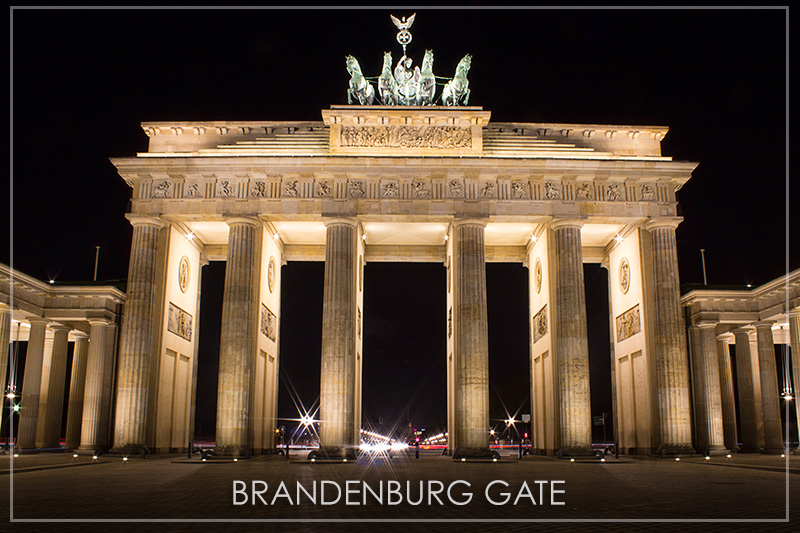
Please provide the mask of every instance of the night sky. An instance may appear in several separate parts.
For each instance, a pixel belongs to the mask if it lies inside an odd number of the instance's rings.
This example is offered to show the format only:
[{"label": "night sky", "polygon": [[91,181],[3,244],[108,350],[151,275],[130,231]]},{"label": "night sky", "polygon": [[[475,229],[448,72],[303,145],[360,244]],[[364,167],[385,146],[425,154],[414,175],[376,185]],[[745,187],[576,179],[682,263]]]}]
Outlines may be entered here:
[{"label": "night sky", "polygon": [[[346,103],[345,55],[356,55],[366,75],[379,75],[384,50],[401,55],[389,14],[410,16],[413,10],[31,10],[12,10],[11,103],[12,165],[8,222],[11,232],[1,231],[0,261],[40,279],[60,282],[92,280],[96,246],[100,246],[99,279],[116,280],[126,278],[132,229],[124,217],[131,192],[108,159],[147,150],[147,138],[139,125],[142,121],[198,120],[321,120],[320,110]],[[699,249],[704,247],[709,285],[759,285],[800,266],[798,247],[788,248],[788,227],[797,227],[796,214],[789,218],[787,156],[787,12],[783,10],[472,10],[418,10],[408,54],[419,64],[426,47],[435,51],[434,74],[452,77],[457,62],[467,53],[472,54],[470,103],[492,112],[492,121],[549,122],[669,126],[662,151],[676,160],[700,162],[691,180],[677,193],[684,221],[677,231],[680,274],[684,285],[703,283]],[[443,428],[445,417],[445,272],[442,264],[372,264],[365,267],[364,422]],[[487,273],[489,307],[491,418],[529,412],[527,270],[522,265],[488,264]],[[323,264],[291,263],[283,267],[280,417],[297,417],[288,393],[291,384],[306,407],[318,397]],[[213,263],[204,270],[197,436],[213,437],[219,310],[225,264]],[[607,283],[603,269],[586,265],[594,415],[609,410]]]}]

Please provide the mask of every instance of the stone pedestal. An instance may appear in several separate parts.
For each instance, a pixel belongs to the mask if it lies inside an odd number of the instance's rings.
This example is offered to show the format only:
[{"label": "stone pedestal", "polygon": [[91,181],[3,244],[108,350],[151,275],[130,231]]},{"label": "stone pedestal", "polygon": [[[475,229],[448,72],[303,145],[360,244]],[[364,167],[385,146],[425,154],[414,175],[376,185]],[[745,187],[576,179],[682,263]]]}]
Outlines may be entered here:
[{"label": "stone pedestal", "polygon": [[562,458],[582,455],[592,455],[591,440],[591,414],[588,345],[581,237],[582,222],[573,220],[558,220],[552,223],[553,269],[555,276],[552,298],[555,309],[553,329],[556,358],[556,383],[559,413],[559,451]]},{"label": "stone pedestal", "polygon": [[696,450],[707,455],[713,454],[727,453],[724,443],[722,400],[720,389],[719,362],[716,343],[715,323],[701,323],[689,328],[693,368],[694,384],[694,396],[696,439]]},{"label": "stone pedestal", "polygon": [[759,431],[757,419],[755,396],[754,379],[752,367],[750,347],[749,330],[740,328],[734,331],[736,343],[735,350],[739,404],[741,431],[741,444],[740,452],[747,453],[760,451],[759,440]]},{"label": "stone pedestal", "polygon": [[725,335],[717,337],[717,352],[720,382],[720,389],[722,408],[722,413],[724,440],[724,447],[731,451],[739,451],[735,409],[735,402],[730,355],[727,337],[729,339],[730,333]]},{"label": "stone pedestal", "polygon": [[330,219],[325,222],[326,234],[322,336],[320,414],[320,455],[331,457],[353,457],[359,442],[354,441],[355,429],[360,426],[360,421],[355,420],[354,406],[356,358],[356,347],[357,245],[358,233],[356,219]]},{"label": "stone pedestal", "polygon": [[454,459],[465,457],[492,457],[488,447],[489,411],[488,334],[488,319],[486,287],[484,232],[485,221],[470,219],[458,219],[454,222],[453,243],[454,336],[455,384],[455,426],[459,444],[454,454]]},{"label": "stone pedestal", "polygon": [[146,445],[146,433],[148,398],[153,351],[153,337],[154,295],[156,284],[155,273],[158,260],[158,233],[163,224],[159,218],[139,215],[129,215],[133,230],[127,289],[127,296],[121,331],[119,362],[116,387],[117,391],[113,452],[124,454],[137,454],[148,451]]},{"label": "stone pedestal", "polygon": [[69,327],[54,325],[52,329],[54,333],[46,400],[39,403],[39,420],[37,428],[37,448],[59,448],[63,408],[64,392],[66,377],[66,366],[67,360]]},{"label": "stone pedestal", "polygon": [[103,407],[103,383],[104,377],[111,369],[106,367],[105,362],[107,321],[90,321],[90,334],[86,367],[79,451],[89,452],[104,451],[105,443],[101,438],[101,431],[100,414]]},{"label": "stone pedestal", "polygon": [[16,445],[17,449],[26,450],[35,448],[39,409],[39,401],[41,384],[45,337],[48,320],[41,318],[33,318],[29,320],[30,330],[26,356],[26,360],[22,391],[22,399],[20,405],[20,417]]},{"label": "stone pedestal", "polygon": [[88,336],[83,333],[75,332],[74,339],[73,357],[68,405],[67,424],[65,442],[66,448],[77,448],[80,444],[85,388],[85,383],[88,348]]},{"label": "stone pedestal", "polygon": [[757,337],[760,375],[765,445],[762,452],[767,453],[781,454],[784,450],[782,432],[782,425],[780,413],[780,402],[777,373],[771,322],[759,322],[755,324]]},{"label": "stone pedestal", "polygon": [[675,231],[679,221],[672,219],[652,220],[646,227],[650,234],[652,268],[654,345],[655,372],[660,441],[657,452],[663,454],[695,453],[691,443],[691,419],[689,381],[689,368],[685,345],[684,330],[680,303],[679,280]]},{"label": "stone pedestal", "polygon": [[227,261],[221,323],[218,395],[215,454],[236,457],[248,457],[250,453],[249,413],[251,378],[251,366],[254,355],[257,321],[258,268],[260,253],[259,243],[261,222],[254,218],[240,217],[226,219],[229,226]]}]

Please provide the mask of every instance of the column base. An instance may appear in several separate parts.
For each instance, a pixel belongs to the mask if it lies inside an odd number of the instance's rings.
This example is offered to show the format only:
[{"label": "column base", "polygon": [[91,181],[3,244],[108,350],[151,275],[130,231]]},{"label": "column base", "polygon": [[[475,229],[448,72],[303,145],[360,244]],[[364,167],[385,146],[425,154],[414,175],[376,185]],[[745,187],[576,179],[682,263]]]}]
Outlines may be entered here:
[{"label": "column base", "polygon": [[108,455],[117,455],[125,457],[138,457],[145,458],[150,452],[149,448],[143,445],[128,445],[124,446],[118,447],[113,447],[108,451]]},{"label": "column base", "polygon": [[331,446],[327,447],[321,447],[317,450],[313,450],[308,454],[307,458],[316,462],[338,462],[356,461],[358,454],[358,449],[353,446],[340,446],[338,447]]},{"label": "column base", "polygon": [[770,447],[768,448],[766,447],[761,450],[761,454],[769,454],[780,455],[785,453],[785,449],[782,447]]},{"label": "column base", "polygon": [[581,447],[571,447],[559,449],[556,455],[558,459],[570,459],[591,460],[595,459],[599,461],[600,457],[596,455],[591,447],[579,446]]},{"label": "column base", "polygon": [[743,446],[739,448],[738,453],[760,453],[762,449],[760,447],[756,446]]},{"label": "column base", "polygon": [[499,452],[491,450],[488,447],[484,448],[458,447],[454,451],[452,456],[454,461],[489,460],[498,459],[499,461],[500,456]]},{"label": "column base", "polygon": [[75,453],[79,455],[94,456],[96,455],[99,456],[105,453],[107,450],[101,447],[89,448],[91,447],[80,447],[80,446],[74,450],[74,454]]},{"label": "column base", "polygon": [[251,451],[245,446],[228,445],[226,446],[215,447],[213,453],[213,457],[235,458],[248,459],[252,456]]},{"label": "column base", "polygon": [[800,447],[799,447],[797,448],[795,448],[792,452],[791,451],[792,455],[800,455]]},{"label": "column base", "polygon": [[675,445],[662,445],[656,450],[656,454],[663,458],[666,457],[672,457],[692,455],[698,455],[698,453],[691,445],[685,444],[679,444]]},{"label": "column base", "polygon": [[712,446],[703,450],[697,450],[705,456],[716,456],[727,455],[731,453],[731,451],[723,446],[719,445],[716,446]]}]

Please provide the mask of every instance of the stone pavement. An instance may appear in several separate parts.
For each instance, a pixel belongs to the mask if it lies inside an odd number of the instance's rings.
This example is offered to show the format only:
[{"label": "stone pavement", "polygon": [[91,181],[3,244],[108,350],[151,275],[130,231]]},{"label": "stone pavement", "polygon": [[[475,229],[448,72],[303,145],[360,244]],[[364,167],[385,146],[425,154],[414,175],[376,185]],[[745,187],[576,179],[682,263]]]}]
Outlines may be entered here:
[{"label": "stone pavement", "polygon": [[[738,455],[731,457],[663,459],[640,457],[602,463],[574,463],[539,457],[504,457],[500,463],[455,463],[447,457],[424,453],[419,460],[404,455],[346,464],[313,464],[272,456],[237,462],[187,460],[182,456],[155,456],[123,462],[120,457],[102,456],[96,461],[84,456],[75,459],[69,454],[24,455],[14,459],[12,474],[9,456],[0,456],[0,497],[3,503],[0,531],[353,531],[796,531],[800,530],[800,456],[790,456],[789,462],[776,456]],[[389,505],[390,481],[397,481],[404,502]],[[327,502],[335,499],[337,486],[342,490],[340,502],[323,506],[320,493],[324,479]],[[301,493],[298,503],[297,482],[311,493],[316,480],[317,504]],[[267,486],[262,496],[268,504],[278,492],[283,496],[266,506],[250,492],[254,481],[257,492]],[[242,502],[246,492],[234,493],[234,479],[246,486],[247,505],[234,505],[234,496]],[[490,486],[488,497],[501,503],[505,492],[511,495],[507,504],[493,505],[487,500],[486,488],[493,481],[504,481]],[[423,480],[423,503],[410,505],[405,498],[418,499]],[[364,486],[377,493],[383,485],[383,505]],[[351,488],[350,502],[362,505],[345,505],[346,489]],[[552,499],[565,505],[552,505],[550,489],[555,488]],[[410,495],[406,496],[406,482],[411,482]],[[288,492],[277,490],[282,480]],[[675,522],[698,519],[706,522]],[[14,522],[9,522],[12,505]],[[786,522],[787,506],[791,522]]]}]

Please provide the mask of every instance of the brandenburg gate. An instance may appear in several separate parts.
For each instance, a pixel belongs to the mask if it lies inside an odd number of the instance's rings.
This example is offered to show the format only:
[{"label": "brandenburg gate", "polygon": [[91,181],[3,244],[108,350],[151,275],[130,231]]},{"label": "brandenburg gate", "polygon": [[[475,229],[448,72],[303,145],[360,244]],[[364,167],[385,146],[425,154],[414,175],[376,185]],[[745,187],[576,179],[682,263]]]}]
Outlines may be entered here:
[{"label": "brandenburg gate", "polygon": [[133,191],[129,219],[134,228],[126,306],[121,329],[113,450],[124,452],[181,449],[193,419],[201,268],[207,261],[227,260],[222,317],[216,443],[218,454],[245,455],[273,448],[278,384],[281,265],[288,261],[325,261],[321,360],[320,453],[346,458],[358,447],[361,415],[363,266],[370,261],[438,262],[447,271],[447,363],[449,448],[457,456],[487,455],[489,421],[486,262],[519,262],[529,267],[533,442],[537,452],[573,456],[591,453],[590,391],[583,262],[602,263],[609,273],[616,403],[636,407],[621,411],[621,424],[633,425],[632,438],[620,444],[630,451],[679,453],[693,450],[688,358],[680,301],[675,235],[678,224],[676,192],[691,176],[695,163],[673,161],[660,153],[667,127],[490,122],[491,112],[471,106],[351,105],[323,109],[321,122],[155,122],[141,124],[149,139],[148,152],[111,160]]}]

